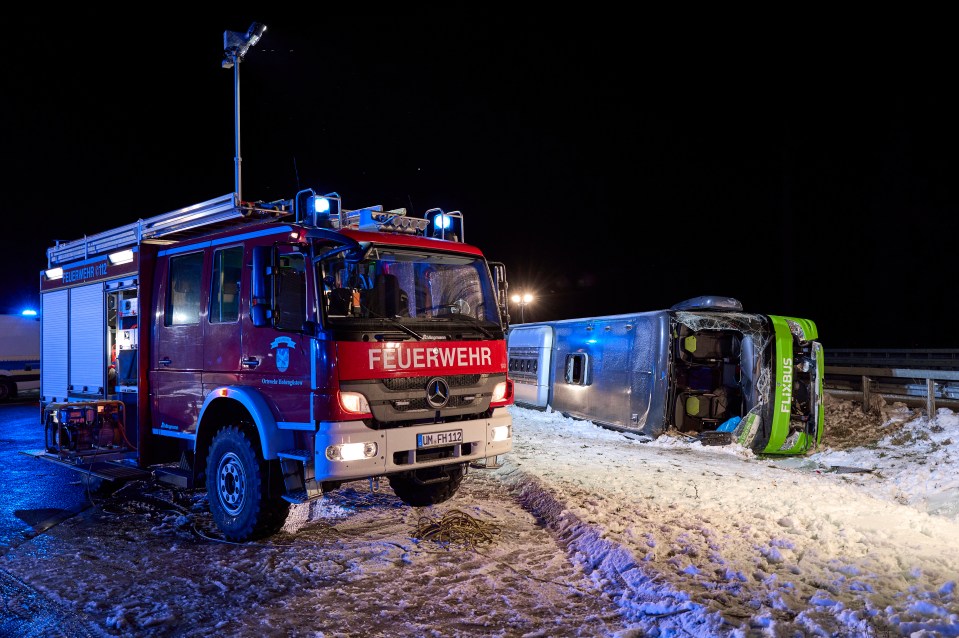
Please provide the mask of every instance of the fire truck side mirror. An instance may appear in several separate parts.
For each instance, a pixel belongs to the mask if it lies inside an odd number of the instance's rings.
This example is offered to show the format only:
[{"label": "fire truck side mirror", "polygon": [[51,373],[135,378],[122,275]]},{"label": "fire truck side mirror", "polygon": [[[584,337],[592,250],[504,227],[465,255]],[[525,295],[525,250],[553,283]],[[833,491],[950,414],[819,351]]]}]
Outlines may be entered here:
[{"label": "fire truck side mirror", "polygon": [[489,262],[490,269],[493,277],[499,311],[502,320],[508,328],[510,319],[508,308],[508,284],[505,272],[505,264],[501,262]]},{"label": "fire truck side mirror", "polygon": [[252,278],[251,276],[252,287],[250,303],[250,317],[254,326],[267,326],[272,324],[272,274],[274,270],[274,249],[270,246],[255,246],[253,251]]}]

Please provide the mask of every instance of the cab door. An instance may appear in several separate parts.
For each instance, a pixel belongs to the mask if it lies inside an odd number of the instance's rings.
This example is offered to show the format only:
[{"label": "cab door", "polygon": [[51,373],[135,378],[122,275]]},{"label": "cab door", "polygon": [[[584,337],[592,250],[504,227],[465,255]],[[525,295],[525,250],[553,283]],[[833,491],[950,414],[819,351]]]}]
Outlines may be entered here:
[{"label": "cab door", "polygon": [[[243,324],[241,320],[241,301],[245,284],[243,263],[244,257],[244,245],[220,246],[214,245],[211,249],[211,262],[210,304],[207,319],[204,323],[203,356],[204,360],[203,371],[204,396],[218,387],[236,384],[240,373],[246,369],[242,356]],[[246,361],[246,366],[250,366],[250,361]]]},{"label": "cab door", "polygon": [[155,323],[155,346],[151,351],[151,400],[154,411],[154,433],[182,438],[192,438],[195,434],[199,409],[202,404],[203,328],[209,305],[209,269],[206,264],[207,256],[202,246],[194,249],[175,249],[159,253],[156,275],[155,296],[159,310]]},{"label": "cab door", "polygon": [[249,290],[252,305],[249,323],[244,320],[240,383],[255,385],[275,410],[275,418],[283,428],[295,423],[308,428],[312,418],[311,390],[313,386],[314,338],[304,329],[307,319],[315,319],[315,304],[309,292],[312,288],[312,269],[308,267],[308,261],[298,245],[265,244],[252,249],[252,279]]}]

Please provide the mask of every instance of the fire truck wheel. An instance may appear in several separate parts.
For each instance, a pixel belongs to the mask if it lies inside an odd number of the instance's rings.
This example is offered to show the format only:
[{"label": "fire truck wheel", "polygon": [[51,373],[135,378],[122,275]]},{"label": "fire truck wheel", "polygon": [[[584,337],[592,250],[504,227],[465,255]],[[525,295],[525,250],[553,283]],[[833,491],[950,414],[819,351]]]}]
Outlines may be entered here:
[{"label": "fire truck wheel", "polygon": [[227,539],[240,542],[272,534],[279,530],[285,520],[289,504],[277,496],[269,493],[267,477],[267,464],[260,460],[250,440],[245,433],[235,426],[229,426],[219,431],[212,441],[207,459],[206,484],[210,510],[215,523]]},{"label": "fire truck wheel", "polygon": [[389,475],[388,479],[391,487],[396,495],[404,502],[414,507],[423,507],[441,503],[451,498],[457,491],[465,474],[465,465],[455,465],[422,469],[400,474]]}]

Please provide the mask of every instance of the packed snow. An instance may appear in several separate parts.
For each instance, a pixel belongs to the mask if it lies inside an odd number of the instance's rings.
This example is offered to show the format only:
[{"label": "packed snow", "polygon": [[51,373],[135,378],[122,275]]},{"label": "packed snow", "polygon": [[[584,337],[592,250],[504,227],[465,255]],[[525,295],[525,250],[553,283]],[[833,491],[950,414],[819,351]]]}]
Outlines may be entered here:
[{"label": "packed snow", "polygon": [[22,600],[6,600],[7,610],[31,610],[65,633],[26,633],[31,625],[20,624],[21,635],[314,637],[367,636],[617,636],[959,636],[959,474],[959,415],[943,407],[932,417],[901,404],[878,404],[866,415],[857,403],[826,397],[826,435],[820,448],[798,458],[759,457],[739,446],[706,446],[685,437],[665,435],[653,441],[551,412],[513,407],[515,448],[495,468],[471,469],[454,499],[429,508],[414,509],[397,500],[384,481],[379,491],[360,481],[293,510],[284,531],[270,538],[240,545],[219,540],[202,493],[132,483],[109,497],[90,495],[95,505],[11,550],[2,558],[6,592],[19,591]]}]

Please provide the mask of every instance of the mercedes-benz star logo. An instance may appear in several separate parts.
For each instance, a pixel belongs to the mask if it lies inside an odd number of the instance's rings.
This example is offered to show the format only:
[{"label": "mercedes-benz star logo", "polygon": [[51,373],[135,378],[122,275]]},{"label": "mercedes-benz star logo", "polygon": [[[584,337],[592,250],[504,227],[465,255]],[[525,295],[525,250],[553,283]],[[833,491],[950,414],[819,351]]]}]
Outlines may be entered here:
[{"label": "mercedes-benz star logo", "polygon": [[450,396],[450,392],[448,384],[445,379],[437,377],[432,379],[427,383],[426,390],[426,400],[431,407],[437,409],[444,407],[448,403]]}]

